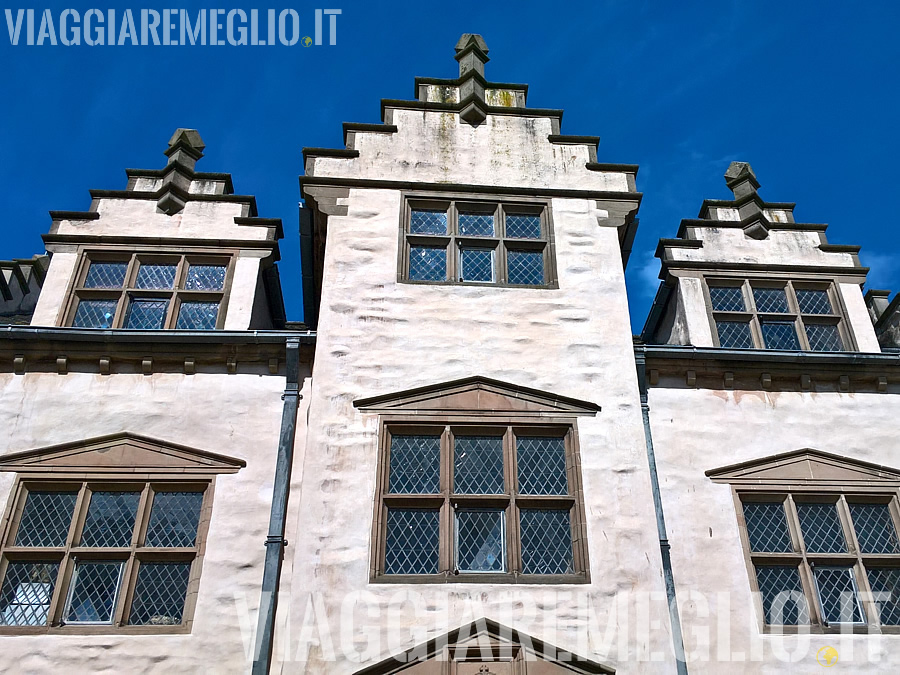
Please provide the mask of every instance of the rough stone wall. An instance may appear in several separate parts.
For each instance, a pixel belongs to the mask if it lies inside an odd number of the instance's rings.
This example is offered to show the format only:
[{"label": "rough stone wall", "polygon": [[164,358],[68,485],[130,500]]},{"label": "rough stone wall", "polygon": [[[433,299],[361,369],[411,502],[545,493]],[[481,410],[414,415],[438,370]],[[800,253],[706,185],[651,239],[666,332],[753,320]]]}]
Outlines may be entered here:
[{"label": "rough stone wall", "polygon": [[[841,668],[853,673],[883,673],[900,671],[900,636],[774,636],[760,637],[740,535],[731,486],[714,483],[703,474],[707,470],[808,447],[850,458],[895,467],[900,466],[895,420],[900,412],[897,396],[872,393],[806,393],[656,388],[650,390],[651,423],[686,645],[691,673],[725,673],[818,672],[815,653],[828,644],[839,649]],[[778,658],[793,654],[793,665]],[[716,594],[725,593],[729,604]],[[708,637],[709,650],[702,647]],[[732,660],[730,654],[743,655]]]},{"label": "rough stone wall", "polygon": [[[352,189],[347,200],[348,216],[330,218],[310,415],[310,434],[302,467],[303,477],[293,563],[290,639],[283,639],[276,658],[288,658],[279,672],[295,672],[297,656],[308,656],[298,637],[304,623],[325,624],[338,660],[331,661],[321,640],[309,647],[307,673],[348,673],[486,615],[560,647],[619,666],[621,672],[672,672],[667,619],[661,618],[645,644],[658,660],[639,663],[633,640],[631,653],[617,653],[617,639],[609,650],[598,654],[578,643],[573,630],[552,630],[553,622],[578,628],[574,598],[589,596],[603,631],[611,620],[616,638],[615,595],[620,591],[662,591],[660,563],[646,461],[621,258],[615,228],[599,227],[592,201],[554,198],[551,203],[557,250],[559,290],[402,284],[397,282],[398,228],[402,200],[399,191]],[[481,585],[477,584],[422,585],[370,584],[371,536],[377,458],[378,418],[353,409],[352,400],[474,375],[488,377],[599,403],[604,408],[596,417],[578,419],[592,582],[582,586]],[[511,598],[521,606],[538,607],[534,622],[498,615]],[[520,177],[515,161],[502,170],[470,175],[512,184]],[[396,593],[419,592],[428,598],[424,607],[395,606]],[[364,594],[381,619],[368,615],[362,602],[341,605],[352,593]],[[340,651],[340,627],[355,637],[348,652]],[[394,632],[385,628],[389,613]],[[312,610],[310,597],[322,605]],[[664,603],[657,616],[666,617]],[[573,595],[553,597],[562,590]]]},{"label": "rough stone wall", "polygon": [[[284,376],[195,374],[113,375],[28,373],[24,375],[0,374],[0,428],[6,430],[0,442],[0,455],[119,432],[127,431],[245,460],[247,465],[236,474],[217,477],[192,634],[162,636],[120,635],[62,636],[57,635],[0,637],[2,670],[26,673],[52,672],[247,673],[260,590],[282,407]],[[297,447],[304,447],[309,382],[307,373],[297,425]],[[0,504],[7,508],[15,474],[0,472]]]},{"label": "rough stone wall", "polygon": [[550,144],[547,137],[554,133],[551,119],[492,115],[476,128],[461,120],[457,113],[402,110],[389,110],[398,131],[392,134],[356,133],[355,148],[361,156],[354,159],[318,157],[307,162],[307,173],[318,176],[489,185],[514,185],[522,187],[627,191],[627,179],[624,173],[587,171],[584,166],[590,159],[587,145]]}]

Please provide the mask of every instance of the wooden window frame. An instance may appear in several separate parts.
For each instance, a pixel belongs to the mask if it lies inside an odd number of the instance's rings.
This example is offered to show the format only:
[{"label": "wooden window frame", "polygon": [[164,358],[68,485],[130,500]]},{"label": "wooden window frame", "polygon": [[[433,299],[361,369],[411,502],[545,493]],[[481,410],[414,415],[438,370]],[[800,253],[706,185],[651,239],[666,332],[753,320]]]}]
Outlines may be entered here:
[{"label": "wooden window frame", "polygon": [[[763,337],[761,324],[767,320],[793,322],[795,334],[801,351],[811,351],[806,329],[807,325],[821,324],[837,326],[839,336],[843,346],[842,352],[856,351],[856,346],[845,318],[846,314],[834,283],[830,281],[808,280],[793,278],[734,278],[705,276],[704,292],[714,345],[720,348],[717,321],[729,321],[749,324],[754,349],[767,349]],[[752,288],[777,288],[785,290],[789,310],[786,314],[758,312]],[[796,290],[821,290],[826,292],[832,309],[832,314],[802,314],[796,295]],[[711,287],[725,287],[740,288],[745,307],[743,312],[714,310],[710,291]]]},{"label": "wooden window frame", "polygon": [[[579,450],[574,422],[566,420],[537,424],[513,419],[493,420],[471,418],[451,421],[425,420],[420,422],[392,419],[383,421],[377,478],[370,582],[423,584],[440,583],[488,583],[573,584],[590,583],[590,576]],[[388,507],[438,509],[440,514],[438,574],[386,574],[384,570]],[[522,569],[519,515],[521,508],[540,508],[569,509],[573,574],[523,574]],[[506,540],[505,545],[506,573],[454,571],[455,511],[459,509],[482,508],[500,509],[504,512]],[[454,494],[451,488],[453,468],[453,439],[455,435],[502,435],[503,454],[504,493],[495,495]],[[439,492],[432,494],[392,494],[388,492],[391,440],[394,433],[417,435],[441,435]],[[518,493],[515,440],[520,435],[565,438],[567,495],[523,495]]]},{"label": "wooden window frame", "polygon": [[[871,633],[900,634],[900,625],[881,625],[878,609],[873,599],[867,573],[869,567],[900,568],[900,554],[871,554],[861,552],[849,510],[849,504],[887,504],[896,533],[900,537],[900,493],[897,489],[859,488],[820,488],[813,486],[733,486],[733,495],[742,545],[754,602],[762,633],[793,634],[804,632],[816,634],[830,634],[846,632],[865,634]],[[809,623],[797,625],[772,625],[767,623],[756,573],[756,565],[776,565],[794,567],[798,569],[809,612]],[[829,623],[823,617],[814,571],[815,565],[849,567],[853,571],[858,600],[865,616],[862,623]],[[798,501],[802,503],[824,503],[835,504],[847,547],[847,553],[811,553],[806,550],[796,506]],[[792,551],[784,553],[762,552],[752,551],[743,506],[753,502],[774,503],[779,502],[784,505]]]},{"label": "wooden window frame", "polygon": [[[400,240],[400,258],[398,264],[398,280],[403,283],[429,285],[483,286],[529,289],[559,288],[555,260],[555,243],[549,205],[546,201],[523,198],[475,198],[463,195],[443,196],[439,197],[405,193],[401,215]],[[416,280],[409,277],[410,247],[416,245],[444,248],[446,255],[446,278],[442,280]],[[540,251],[543,255],[544,282],[540,284],[509,284],[507,255],[511,251]],[[492,249],[493,253],[493,281],[464,281],[459,278],[461,250],[466,248]],[[410,233],[411,214],[414,209],[443,210],[447,215],[447,233],[438,235]],[[494,214],[495,234],[491,237],[459,235],[459,212],[468,210]],[[506,215],[539,215],[541,222],[541,237],[536,240],[506,237]]]},{"label": "wooden window frame", "polygon": [[[82,251],[61,317],[61,325],[73,326],[79,303],[83,300],[113,300],[117,302],[116,309],[110,329],[123,329],[131,301],[136,298],[166,300],[167,308],[162,330],[175,330],[182,302],[217,302],[219,307],[214,331],[224,327],[228,301],[232,284],[236,256],[232,252],[218,251],[211,252],[181,251],[121,251],[109,249],[93,249]],[[115,289],[85,288],[84,284],[92,263],[123,263],[127,266],[123,287]],[[213,265],[226,266],[225,277],[222,290],[188,290],[184,288],[189,267],[193,265]],[[135,287],[139,267],[143,264],[176,264],[176,272],[172,289],[140,289]],[[183,330],[201,330],[197,329],[178,329]]]},{"label": "wooden window frame", "polygon": [[[99,474],[95,476],[49,479],[46,474],[17,475],[0,532],[0,586],[4,582],[10,561],[35,560],[59,561],[59,571],[51,600],[46,626],[0,626],[0,635],[45,634],[178,634],[191,633],[211,512],[215,476],[192,475],[181,480],[169,474],[135,476],[131,478]],[[191,562],[181,625],[131,625],[127,623],[132,607],[141,562]],[[119,560],[125,562],[119,585],[111,623],[65,623],[64,618],[76,563],[80,560],[112,561]],[[15,539],[29,490],[64,491],[78,491],[64,547],[15,547]],[[126,547],[84,547],[79,545],[89,505],[89,493],[93,491],[139,491],[141,495],[130,545]],[[203,492],[194,547],[143,547],[155,492]]]}]

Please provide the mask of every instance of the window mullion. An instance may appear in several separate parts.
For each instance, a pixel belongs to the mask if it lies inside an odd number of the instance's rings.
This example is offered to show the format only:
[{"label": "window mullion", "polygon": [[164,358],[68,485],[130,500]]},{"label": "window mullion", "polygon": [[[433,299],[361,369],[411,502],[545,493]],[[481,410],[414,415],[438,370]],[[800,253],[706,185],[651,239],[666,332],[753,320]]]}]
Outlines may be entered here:
[{"label": "window mullion", "polygon": [[136,573],[134,548],[132,547],[127,560],[125,561],[124,568],[120,573],[119,584],[116,600],[116,605],[113,611],[112,625],[119,627],[125,624],[125,618],[126,602],[130,606],[134,586],[133,579]]},{"label": "window mullion", "polygon": [[454,568],[454,549],[453,545],[454,531],[454,514],[450,496],[452,492],[452,436],[450,426],[446,425],[443,431],[441,442],[441,490],[444,497],[444,502],[440,516],[439,537],[439,573],[450,574]]},{"label": "window mullion", "polygon": [[149,483],[145,483],[142,488],[140,500],[136,514],[135,523],[131,544],[132,548],[139,547],[143,542],[149,517],[150,502],[151,496]]},{"label": "window mullion", "polygon": [[80,541],[89,506],[91,490],[86,483],[82,483],[79,492],[73,512],[73,522],[70,527],[65,546],[67,554],[69,550],[75,546],[76,541]]},{"label": "window mullion", "polygon": [[813,565],[808,561],[805,543],[802,534],[796,504],[791,493],[786,496],[787,517],[788,525],[792,540],[792,544],[801,557],[801,562],[799,571],[807,603],[810,624],[825,624],[820,615],[818,592],[818,587],[815,579]]},{"label": "window mullion", "polygon": [[521,573],[521,544],[519,526],[518,508],[516,498],[518,491],[516,458],[515,453],[515,435],[512,427],[507,427],[504,437],[505,457],[504,468],[506,491],[510,496],[510,500],[507,511],[507,572],[517,575]]}]

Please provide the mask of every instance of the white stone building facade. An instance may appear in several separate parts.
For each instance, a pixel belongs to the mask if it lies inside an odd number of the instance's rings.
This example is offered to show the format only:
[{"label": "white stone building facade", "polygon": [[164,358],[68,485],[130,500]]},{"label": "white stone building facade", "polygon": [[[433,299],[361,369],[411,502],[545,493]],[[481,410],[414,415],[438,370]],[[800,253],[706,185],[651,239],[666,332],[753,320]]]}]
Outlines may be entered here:
[{"label": "white stone building facade", "polygon": [[278,673],[540,674],[561,673],[812,672],[835,662],[856,672],[887,672],[900,668],[900,457],[893,421],[900,409],[899,303],[884,291],[864,292],[857,247],[828,244],[824,225],[795,223],[792,204],[765,202],[749,164],[733,163],[724,177],[735,199],[704,201],[698,218],[682,221],[676,238],[660,240],[661,287],[641,337],[631,335],[625,275],[641,201],[636,166],[598,162],[596,137],[561,135],[561,110],[527,108],[527,86],[486,80],[487,47],[479,35],[464,35],[456,47],[458,79],[416,78],[414,101],[383,100],[381,124],[344,124],[345,149],[305,148],[300,220],[304,324],[286,320],[277,269],[282,221],[258,216],[255,198],[234,194],[231,175],[196,171],[204,146],[197,131],[181,129],[171,138],[163,170],[129,170],[126,190],[93,190],[88,212],[54,211],[44,257],[4,264],[0,361],[0,414],[8,431],[0,445],[0,640],[8,671]]}]

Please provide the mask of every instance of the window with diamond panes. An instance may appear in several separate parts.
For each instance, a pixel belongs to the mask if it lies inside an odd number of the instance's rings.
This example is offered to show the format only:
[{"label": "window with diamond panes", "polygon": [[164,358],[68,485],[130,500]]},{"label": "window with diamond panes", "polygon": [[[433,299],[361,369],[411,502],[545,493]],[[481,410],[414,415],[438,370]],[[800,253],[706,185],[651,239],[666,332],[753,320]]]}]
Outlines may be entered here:
[{"label": "window with diamond panes", "polygon": [[401,279],[417,282],[480,283],[508,286],[549,286],[553,283],[549,228],[543,205],[455,201],[435,201],[409,198],[406,207],[404,234],[404,254],[401,273]]},{"label": "window with diamond panes", "polygon": [[754,348],[780,350],[843,351],[847,349],[848,340],[845,336],[840,314],[836,311],[833,299],[834,290],[830,285],[817,287],[796,281],[736,281],[708,279],[707,289],[718,346],[726,348],[747,349]]},{"label": "window with diamond panes", "polygon": [[139,253],[114,261],[101,254],[87,254],[79,273],[69,313],[69,322],[73,327],[94,328],[121,328],[139,330],[180,329],[185,330],[212,330],[221,326],[222,308],[230,264],[228,258],[211,258],[192,255],[170,256]]},{"label": "window with diamond panes", "polygon": [[816,625],[824,628],[845,623],[900,627],[900,541],[898,535],[896,503],[894,498],[847,494],[817,494],[797,493],[768,496],[746,493],[741,495],[744,530],[766,624],[771,626]]},{"label": "window with diamond panes", "polygon": [[0,631],[5,627],[40,627],[64,630],[66,626],[111,626],[127,631],[129,626],[183,627],[187,599],[204,524],[203,507],[207,492],[205,483],[178,485],[149,483],[97,484],[91,483],[51,485],[22,482],[16,495],[0,561]]},{"label": "window with diamond panes", "polygon": [[524,576],[535,581],[585,581],[587,566],[583,538],[577,535],[583,521],[572,457],[573,429],[569,427],[485,426],[454,424],[442,427],[391,425],[386,426],[380,495],[376,507],[379,514],[378,542],[375,548],[374,577],[382,581],[405,580],[465,582],[484,580],[486,575],[499,582]]}]

